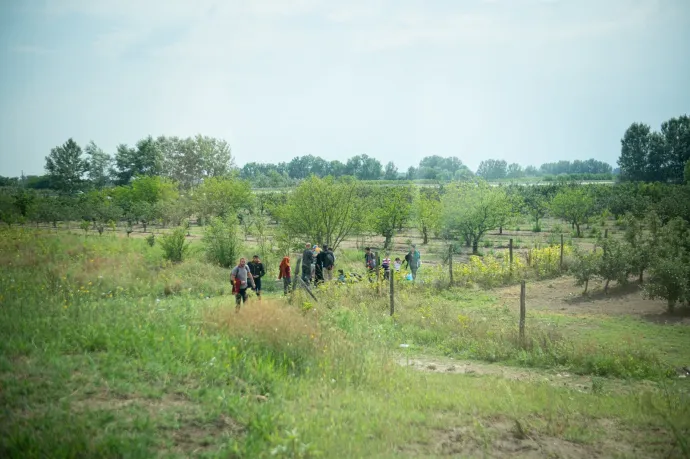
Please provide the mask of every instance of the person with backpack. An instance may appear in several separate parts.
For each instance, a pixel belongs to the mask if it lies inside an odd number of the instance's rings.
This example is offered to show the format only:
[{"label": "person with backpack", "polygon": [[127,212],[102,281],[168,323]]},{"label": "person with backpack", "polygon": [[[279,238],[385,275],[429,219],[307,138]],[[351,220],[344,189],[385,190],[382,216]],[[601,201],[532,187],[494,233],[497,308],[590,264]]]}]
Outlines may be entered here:
[{"label": "person with backpack", "polygon": [[245,258],[240,258],[239,263],[231,272],[231,281],[233,285],[233,292],[236,298],[236,313],[239,312],[241,303],[247,304],[247,289],[249,284],[254,285],[254,281],[253,279]]},{"label": "person with backpack", "polygon": [[333,272],[335,265],[335,256],[331,247],[324,247],[324,251],[326,252],[323,264],[324,268],[325,279],[330,282],[333,278]]},{"label": "person with backpack", "polygon": [[324,246],[322,250],[319,251],[316,257],[315,270],[315,285],[317,285],[324,282],[324,270],[326,269],[330,262],[328,255],[327,246]]},{"label": "person with backpack", "polygon": [[302,273],[301,277],[305,284],[309,285],[311,281],[312,269],[312,264],[314,264],[314,253],[312,250],[311,245],[312,244],[308,243],[305,245],[305,249],[302,255]]},{"label": "person with backpack", "polygon": [[411,272],[413,280],[416,280],[417,271],[421,264],[421,257],[420,252],[416,250],[416,245],[412,244],[410,250],[405,257]]},{"label": "person with backpack", "polygon": [[287,256],[283,258],[279,267],[279,275],[278,280],[282,279],[284,287],[284,293],[286,296],[289,292],[291,281],[291,275],[290,260]]},{"label": "person with backpack", "polygon": [[365,265],[368,271],[368,276],[370,281],[373,282],[373,278],[376,268],[376,258],[374,253],[372,252],[370,247],[365,247]]},{"label": "person with backpack", "polygon": [[261,279],[266,273],[264,266],[261,262],[258,255],[254,255],[252,262],[248,263],[248,266],[251,274],[254,281],[254,290],[256,294],[258,299],[261,299]]}]

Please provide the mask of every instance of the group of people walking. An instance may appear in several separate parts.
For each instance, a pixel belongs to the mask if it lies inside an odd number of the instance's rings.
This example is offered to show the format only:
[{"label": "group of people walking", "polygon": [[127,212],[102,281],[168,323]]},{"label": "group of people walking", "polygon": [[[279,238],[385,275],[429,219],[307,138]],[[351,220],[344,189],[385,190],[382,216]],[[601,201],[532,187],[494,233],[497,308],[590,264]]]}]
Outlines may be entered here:
[{"label": "group of people walking", "polygon": [[[336,258],[332,248],[325,245],[321,248],[307,243],[301,257],[301,278],[308,286],[312,283],[316,285],[333,279]],[[261,299],[262,285],[262,279],[266,274],[265,268],[258,255],[254,255],[251,262],[247,263],[245,258],[240,258],[239,263],[231,272],[231,280],[236,300],[236,312],[239,312],[241,304],[247,301],[247,290],[250,288],[255,291],[257,298]],[[395,271],[400,271],[404,264],[409,267],[412,280],[416,279],[417,271],[421,263],[421,256],[415,245],[411,245],[410,251],[404,256],[404,263],[400,258],[396,258],[392,266]],[[284,294],[288,294],[292,280],[292,271],[289,257],[285,256],[280,263],[278,279],[283,281]],[[377,257],[370,247],[366,247],[364,257],[370,280],[377,269]],[[387,254],[381,262],[385,280],[390,277],[391,269],[391,261]],[[340,269],[338,280],[345,282],[345,273]]]},{"label": "group of people walking", "polygon": [[[391,260],[387,253],[383,260],[381,260],[381,268],[383,271],[384,279],[389,279],[391,271],[391,267],[397,272],[401,270],[402,267],[409,268],[412,280],[416,280],[417,273],[418,269],[421,265],[421,257],[420,253],[417,249],[415,244],[412,244],[409,251],[404,258],[404,262],[398,257],[396,257],[392,266],[391,265]],[[370,247],[366,247],[364,257],[366,266],[369,272],[370,281],[377,269],[377,259],[376,254],[372,251]]]}]

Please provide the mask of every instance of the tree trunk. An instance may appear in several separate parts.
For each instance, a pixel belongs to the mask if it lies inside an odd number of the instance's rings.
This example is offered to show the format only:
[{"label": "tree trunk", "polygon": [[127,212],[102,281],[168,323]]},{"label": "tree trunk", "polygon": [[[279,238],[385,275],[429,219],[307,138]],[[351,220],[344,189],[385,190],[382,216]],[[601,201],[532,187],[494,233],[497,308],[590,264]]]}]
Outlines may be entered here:
[{"label": "tree trunk", "polygon": [[499,227],[499,235],[502,235],[503,230],[503,226],[501,224]]},{"label": "tree trunk", "polygon": [[386,249],[390,248],[392,236],[391,235],[387,235],[385,236],[384,249]]},{"label": "tree trunk", "polygon": [[425,227],[422,228],[423,241],[423,245],[429,244],[428,243],[428,229]]},{"label": "tree trunk", "polygon": [[142,221],[143,228],[143,232],[146,233],[147,227],[147,223]]},{"label": "tree trunk", "polygon": [[576,225],[575,223],[577,237],[580,238],[581,236],[580,229],[580,225],[576,223]]},{"label": "tree trunk", "polygon": [[608,289],[610,281],[610,280],[607,279],[604,287],[604,293],[607,294],[608,294]]},{"label": "tree trunk", "polygon": [[478,253],[478,246],[479,242],[478,240],[474,240],[472,243],[472,253],[475,255],[479,254]]},{"label": "tree trunk", "polygon": [[675,309],[675,303],[676,301],[672,299],[668,299],[668,301],[667,308],[669,313],[673,313]]},{"label": "tree trunk", "polygon": [[586,279],[585,282],[585,288],[583,294],[584,295],[588,294],[587,293],[588,287],[588,279]]},{"label": "tree trunk", "polygon": [[639,283],[642,284],[643,284],[643,278],[644,270],[640,270],[639,277]]}]

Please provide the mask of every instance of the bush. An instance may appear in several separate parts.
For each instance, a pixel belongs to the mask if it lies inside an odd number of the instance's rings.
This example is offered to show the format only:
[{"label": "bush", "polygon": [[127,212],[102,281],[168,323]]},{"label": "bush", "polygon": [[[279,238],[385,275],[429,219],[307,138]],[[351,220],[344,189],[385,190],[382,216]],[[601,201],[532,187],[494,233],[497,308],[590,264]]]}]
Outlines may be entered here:
[{"label": "bush", "polygon": [[160,244],[164,252],[164,258],[172,262],[182,262],[189,248],[189,243],[186,242],[185,228],[178,227],[170,233],[162,236]]},{"label": "bush", "polygon": [[209,261],[222,267],[228,268],[234,266],[238,259],[242,248],[242,242],[239,233],[239,227],[236,218],[231,217],[225,219],[217,218],[213,218],[209,220],[204,228],[204,232],[203,243],[205,247],[206,256]]},{"label": "bush", "polygon": [[603,251],[598,263],[597,275],[605,281],[604,292],[608,294],[608,288],[610,281],[615,280],[620,285],[627,283],[629,273],[631,272],[629,257],[626,251],[626,247],[615,239],[604,239],[600,241]]},{"label": "bush", "polygon": [[576,285],[580,286],[584,285],[583,295],[587,293],[588,286],[588,282],[597,274],[601,257],[599,252],[591,252],[577,251],[570,270],[576,279]]},{"label": "bush", "polygon": [[145,239],[148,245],[152,247],[155,245],[155,236],[152,232],[150,235],[145,238],[147,239]]}]

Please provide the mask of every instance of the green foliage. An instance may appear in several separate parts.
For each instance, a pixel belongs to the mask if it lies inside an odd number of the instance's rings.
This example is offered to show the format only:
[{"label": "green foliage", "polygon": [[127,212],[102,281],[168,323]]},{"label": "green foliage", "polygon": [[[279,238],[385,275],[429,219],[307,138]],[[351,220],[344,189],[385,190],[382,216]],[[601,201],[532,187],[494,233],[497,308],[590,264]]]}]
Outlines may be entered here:
[{"label": "green foliage", "polygon": [[605,282],[604,291],[608,293],[608,289],[610,281],[615,281],[620,285],[626,284],[628,280],[628,276],[631,270],[628,253],[629,248],[612,237],[598,241],[602,248],[602,255],[599,260],[597,271],[597,275]]},{"label": "green foliage", "polygon": [[286,233],[303,237],[312,243],[325,244],[335,249],[348,236],[352,234],[362,225],[362,221],[365,217],[365,202],[360,195],[360,187],[356,181],[329,177],[322,179],[312,176],[302,182],[289,196],[286,203],[276,208],[276,215],[281,225]]},{"label": "green foliage", "polygon": [[204,245],[207,260],[210,262],[225,268],[229,268],[236,265],[241,253],[242,247],[242,239],[240,236],[239,226],[236,219],[232,217],[227,217],[224,219],[217,217],[213,217],[204,228],[204,235],[202,241]]},{"label": "green foliage", "polygon": [[463,239],[472,245],[473,254],[477,254],[479,242],[486,232],[499,226],[511,211],[511,204],[504,189],[497,187],[492,187],[488,183],[482,181],[474,183],[466,183],[456,184],[448,187],[446,192],[442,198],[442,226],[447,235],[455,239]]},{"label": "green foliage", "polygon": [[91,227],[91,222],[87,220],[82,220],[79,226],[86,234],[87,234],[89,230]]},{"label": "green foliage", "polygon": [[156,145],[160,149],[162,157],[162,174],[177,182],[184,189],[191,189],[202,180],[212,177],[223,177],[229,174],[234,164],[229,145],[226,141],[206,136],[199,135],[184,139],[177,137],[171,137],[161,136],[156,139]]},{"label": "green foliage", "polygon": [[430,233],[439,234],[441,223],[441,205],[439,193],[432,189],[420,188],[416,190],[412,208],[413,214],[412,219],[423,238],[423,244],[427,244]]},{"label": "green foliage", "polygon": [[152,233],[144,239],[146,240],[146,241],[149,246],[152,247],[155,245],[155,237],[154,233]]},{"label": "green foliage", "polygon": [[135,177],[142,176],[157,176],[161,174],[162,166],[162,152],[160,147],[152,137],[148,137],[137,142],[136,148],[131,148],[124,144],[118,145],[115,157],[115,177],[119,185],[128,185]]},{"label": "green foliage", "polygon": [[92,186],[99,190],[105,187],[110,181],[109,173],[112,162],[111,156],[106,153],[91,140],[84,150],[84,151],[88,158],[86,171],[88,178]]},{"label": "green foliage", "polygon": [[664,225],[658,232],[657,254],[652,258],[649,268],[649,278],[645,288],[645,292],[649,298],[662,298],[667,300],[669,311],[673,311],[677,303],[682,302],[690,303],[690,224],[684,220],[676,218]]},{"label": "green foliage", "polygon": [[[624,238],[628,245],[627,249],[630,263],[631,273],[638,275],[641,284],[644,279],[644,274],[650,265],[656,253],[658,245],[658,232],[661,226],[661,222],[655,213],[651,213],[644,221],[636,218],[630,214],[626,217],[625,224],[626,228]],[[647,227],[645,232],[645,222]]]},{"label": "green foliage", "polygon": [[569,270],[576,280],[576,285],[584,286],[583,294],[587,293],[589,281],[593,279],[599,272],[599,269],[601,262],[602,251],[594,251],[590,252],[581,250],[576,250],[575,255]]},{"label": "green foliage", "polygon": [[55,189],[62,192],[71,194],[79,190],[83,187],[83,176],[87,169],[88,164],[82,157],[82,149],[71,137],[63,146],[54,147],[46,158],[46,164],[45,168],[50,177],[51,182]]},{"label": "green foliage", "polygon": [[186,240],[186,229],[179,227],[161,237],[160,245],[163,250],[164,258],[174,263],[182,262],[189,249],[189,244]]},{"label": "green foliage", "polygon": [[372,189],[367,199],[372,203],[366,211],[370,226],[373,232],[385,238],[384,248],[391,247],[392,239],[396,233],[405,225],[409,218],[412,206],[412,191],[410,187],[398,186],[400,187],[381,187]]},{"label": "green foliage", "polygon": [[563,189],[556,194],[551,202],[550,209],[553,215],[566,221],[574,225],[576,229],[576,236],[581,237],[580,226],[588,221],[589,217],[594,214],[594,199],[585,187],[577,186],[579,187],[567,188]]},{"label": "green foliage", "polygon": [[245,181],[234,178],[226,178],[212,177],[207,179],[195,190],[193,195],[196,211],[200,217],[216,217],[225,218],[239,213],[241,209],[245,209],[251,207],[253,198],[249,184]]}]

